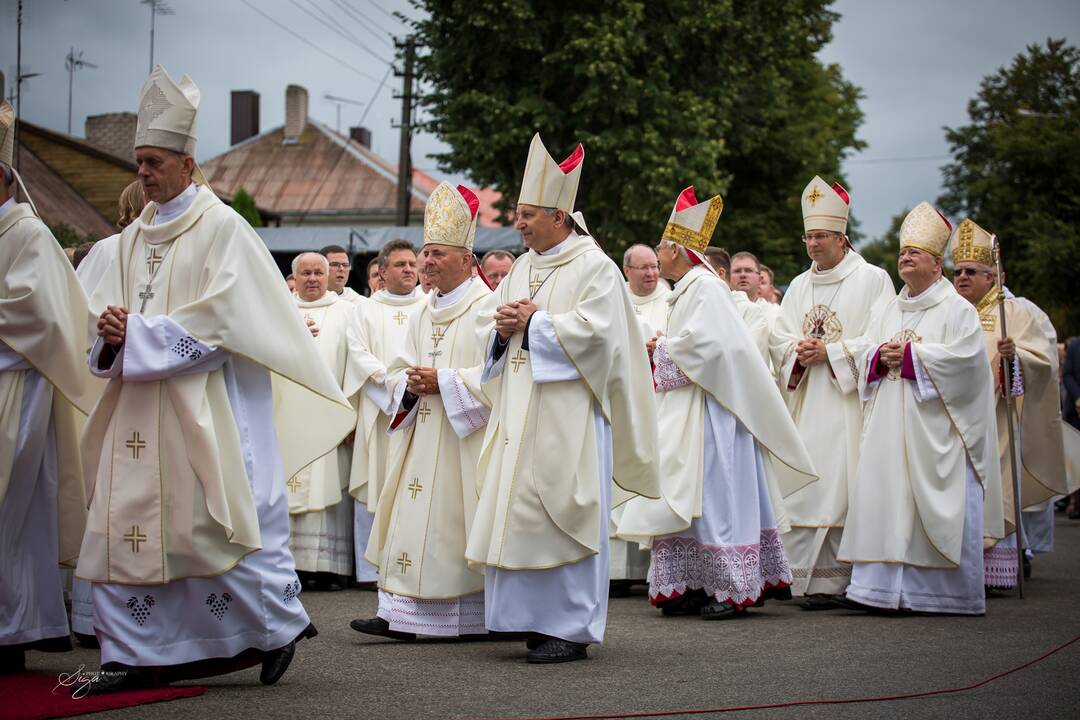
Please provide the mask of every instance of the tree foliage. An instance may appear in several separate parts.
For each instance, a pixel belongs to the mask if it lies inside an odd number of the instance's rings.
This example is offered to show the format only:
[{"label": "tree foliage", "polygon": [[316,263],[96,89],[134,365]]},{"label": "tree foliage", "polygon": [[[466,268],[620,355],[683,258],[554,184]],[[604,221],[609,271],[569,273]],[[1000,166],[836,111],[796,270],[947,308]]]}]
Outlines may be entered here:
[{"label": "tree foliage", "polygon": [[945,168],[945,192],[938,202],[957,217],[968,216],[999,238],[1010,290],[1029,298],[1049,312],[1061,336],[1080,333],[1080,304],[1075,302],[1075,286],[1080,257],[1080,51],[1063,40],[1049,39],[1044,46],[1035,44],[1013,59],[1012,64],[983,79],[977,96],[968,103],[969,125],[945,131],[955,160]]},{"label": "tree foliage", "polygon": [[251,227],[260,227],[264,224],[261,216],[258,210],[253,196],[242,187],[239,187],[234,195],[231,206],[238,214],[246,220]]},{"label": "tree foliage", "polygon": [[437,160],[445,171],[467,173],[477,185],[491,185],[503,193],[503,209],[511,208],[519,188],[531,135],[539,130],[551,153],[560,161],[580,140],[587,151],[577,202],[593,231],[613,255],[635,242],[656,243],[680,189],[693,183],[701,200],[721,192],[726,204],[713,244],[755,252],[784,279],[807,265],[801,242],[800,191],[815,174],[836,179],[842,154],[863,145],[854,136],[863,116],[858,107],[859,90],[844,79],[839,67],[818,62],[816,52],[829,41],[837,15],[829,10],[830,0],[719,0],[715,2],[619,0],[414,0],[427,17],[414,25],[423,50],[418,62],[427,119],[423,125],[450,146]]},{"label": "tree foliage", "polygon": [[898,273],[899,235],[899,231],[903,221],[910,209],[908,208],[892,218],[890,225],[883,236],[868,242],[857,249],[867,263],[880,267],[888,272],[893,281],[894,289],[899,289],[903,284]]}]

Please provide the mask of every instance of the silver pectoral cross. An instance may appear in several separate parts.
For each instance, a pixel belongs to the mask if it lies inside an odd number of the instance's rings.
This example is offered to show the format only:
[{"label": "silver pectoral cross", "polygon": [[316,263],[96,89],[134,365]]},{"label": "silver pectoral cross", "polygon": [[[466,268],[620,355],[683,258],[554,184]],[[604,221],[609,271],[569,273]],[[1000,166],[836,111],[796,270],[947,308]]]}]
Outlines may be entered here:
[{"label": "silver pectoral cross", "polygon": [[148,300],[153,298],[155,294],[152,291],[150,282],[147,282],[145,290],[139,292],[138,294],[142,301],[140,308],[140,313],[144,312]]},{"label": "silver pectoral cross", "polygon": [[434,368],[437,357],[442,355],[444,353],[440,350],[436,349],[426,354],[431,358],[431,363]]}]

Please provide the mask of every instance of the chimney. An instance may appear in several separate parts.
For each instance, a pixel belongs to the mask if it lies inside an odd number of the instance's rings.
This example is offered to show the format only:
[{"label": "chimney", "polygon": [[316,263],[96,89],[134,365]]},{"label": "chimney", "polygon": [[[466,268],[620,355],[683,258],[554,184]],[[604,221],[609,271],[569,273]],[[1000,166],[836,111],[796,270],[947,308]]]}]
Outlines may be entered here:
[{"label": "chimney", "polygon": [[107,152],[129,161],[133,160],[134,154],[134,145],[137,121],[137,114],[128,112],[116,112],[86,117],[85,125],[85,136],[90,143]]},{"label": "chimney", "polygon": [[289,85],[286,89],[286,104],[284,138],[284,144],[297,144],[306,126],[308,114],[308,94],[305,88],[297,85]]},{"label": "chimney", "polygon": [[350,139],[370,150],[371,149],[372,135],[371,131],[364,127],[349,127],[349,135]]},{"label": "chimney", "polygon": [[231,94],[231,135],[230,144],[235,145],[251,137],[258,135],[260,123],[259,119],[260,97],[258,93],[252,90],[233,90]]}]

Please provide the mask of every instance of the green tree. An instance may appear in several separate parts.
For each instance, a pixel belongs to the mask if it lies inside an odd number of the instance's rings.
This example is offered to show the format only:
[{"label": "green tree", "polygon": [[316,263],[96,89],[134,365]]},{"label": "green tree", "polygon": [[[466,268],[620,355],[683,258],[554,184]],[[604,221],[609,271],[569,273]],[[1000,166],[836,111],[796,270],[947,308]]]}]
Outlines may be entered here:
[{"label": "green tree", "polygon": [[955,160],[945,168],[945,191],[938,202],[958,220],[967,215],[999,238],[1010,290],[1033,300],[1050,314],[1061,336],[1080,333],[1080,303],[1076,302],[1075,289],[1080,258],[1080,51],[1063,40],[1048,39],[1045,46],[1031,45],[1008,66],[983,79],[978,94],[968,104],[969,125],[945,130]]},{"label": "green tree", "polygon": [[232,208],[253,227],[262,227],[264,223],[255,203],[253,196],[240,186],[233,197],[232,204]]},{"label": "green tree", "polygon": [[712,3],[671,0],[657,4],[638,0],[477,0],[467,3],[450,0],[414,0],[427,16],[414,26],[423,52],[418,62],[428,120],[423,124],[450,147],[436,158],[445,171],[468,173],[477,185],[492,185],[503,193],[503,209],[509,209],[517,194],[531,134],[540,131],[551,153],[561,160],[579,140],[586,148],[585,168],[576,204],[613,256],[633,242],[656,243],[679,190],[692,183],[702,199],[721,192],[727,205],[713,242],[731,250],[752,249],[785,280],[802,267],[800,193],[814,174],[834,179],[844,152],[862,147],[854,134],[862,118],[859,90],[844,79],[838,66],[822,64],[815,55],[829,40],[837,15],[829,10],[830,0],[722,0]]},{"label": "green tree", "polygon": [[83,233],[69,225],[65,223],[56,223],[48,226],[51,232],[62,248],[75,247],[87,242],[94,242],[97,238],[90,234]]},{"label": "green tree", "polygon": [[899,276],[897,264],[899,248],[899,232],[901,224],[910,210],[906,209],[892,218],[890,226],[882,237],[867,242],[857,249],[866,261],[887,271],[892,279],[895,289],[899,289],[903,284]]}]

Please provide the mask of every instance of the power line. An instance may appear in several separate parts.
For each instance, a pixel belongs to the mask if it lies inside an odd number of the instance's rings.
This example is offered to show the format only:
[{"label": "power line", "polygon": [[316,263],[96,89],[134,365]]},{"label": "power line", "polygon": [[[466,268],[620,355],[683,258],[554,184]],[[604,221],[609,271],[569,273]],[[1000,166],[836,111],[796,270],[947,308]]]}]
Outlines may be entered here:
[{"label": "power line", "polygon": [[301,4],[296,0],[291,0],[292,4],[306,13],[320,23],[374,57],[384,64],[391,65],[391,63],[383,58],[354,37],[342,30],[331,22],[326,21]]},{"label": "power line", "polygon": [[389,37],[393,37],[393,34],[383,29],[368,19],[342,0],[332,0],[332,2],[343,10],[347,16],[354,20],[357,24],[382,43],[392,49],[393,47],[392,43],[385,38]]},{"label": "power line", "polygon": [[399,23],[404,24],[406,19],[407,20],[411,21],[411,18],[404,17],[405,21],[401,18],[405,16],[400,17],[396,14],[388,11],[372,0],[368,0],[368,3],[391,19]]},{"label": "power line", "polygon": [[351,70],[361,76],[374,82],[378,82],[377,78],[362,70],[354,66],[342,59],[328,52],[311,41],[300,35],[287,26],[283,24],[252,4],[249,0],[241,0],[242,3],[298,40],[346,68]]}]

